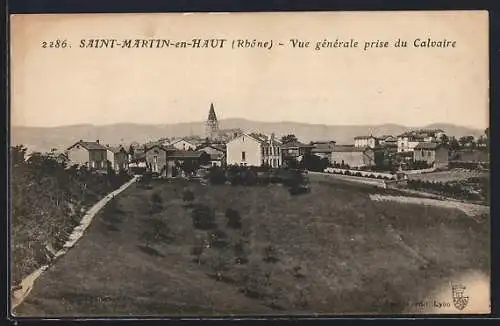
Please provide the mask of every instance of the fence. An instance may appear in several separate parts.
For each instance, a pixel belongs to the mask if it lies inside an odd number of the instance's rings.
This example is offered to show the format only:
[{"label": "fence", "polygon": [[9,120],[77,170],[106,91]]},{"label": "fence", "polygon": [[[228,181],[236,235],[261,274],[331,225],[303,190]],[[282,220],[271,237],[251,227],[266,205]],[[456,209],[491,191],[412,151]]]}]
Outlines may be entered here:
[{"label": "fence", "polygon": [[396,179],[396,175],[394,174],[378,172],[368,171],[363,171],[346,169],[334,168],[326,168],[325,171],[327,173],[343,175],[350,176],[377,179],[395,180]]},{"label": "fence", "polygon": [[434,172],[435,171],[439,168],[435,167],[432,167],[430,168],[425,169],[411,170],[404,170],[403,172],[408,175],[418,174]]}]

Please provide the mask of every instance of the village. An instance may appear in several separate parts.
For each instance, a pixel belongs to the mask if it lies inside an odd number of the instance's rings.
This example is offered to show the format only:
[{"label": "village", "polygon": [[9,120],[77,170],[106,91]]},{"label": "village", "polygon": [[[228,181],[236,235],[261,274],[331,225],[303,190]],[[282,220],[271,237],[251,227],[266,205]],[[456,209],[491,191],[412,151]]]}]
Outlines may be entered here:
[{"label": "village", "polygon": [[445,171],[455,168],[466,168],[474,170],[488,169],[489,158],[487,132],[476,140],[471,136],[464,136],[458,139],[447,136],[445,131],[440,129],[420,129],[410,130],[398,135],[360,135],[353,138],[352,144],[339,144],[334,140],[319,140],[303,143],[292,133],[278,137],[273,133],[268,135],[255,131],[246,131],[238,129],[220,129],[214,106],[212,102],[206,121],[206,135],[174,138],[166,138],[144,144],[135,143],[110,146],[99,141],[81,140],[72,145],[63,153],[59,154],[59,160],[65,161],[68,166],[86,166],[91,169],[105,172],[111,168],[116,172],[124,171],[131,174],[140,174],[148,173],[158,178],[187,177],[195,177],[211,167],[216,166],[224,169],[233,166],[241,166],[254,169],[265,168],[277,169],[298,168],[304,170],[392,180],[408,179],[408,175]]},{"label": "village", "polygon": [[[14,178],[14,237],[20,245],[14,250],[13,285],[15,310],[23,314],[37,313],[58,314],[61,305],[44,300],[51,294],[64,299],[60,284],[88,284],[87,295],[91,298],[111,297],[105,302],[81,301],[75,295],[74,306],[64,308],[66,312],[84,311],[140,313],[184,313],[184,300],[193,300],[193,311],[210,314],[214,308],[220,312],[330,311],[332,304],[341,312],[370,311],[380,313],[422,310],[423,305],[412,305],[415,295],[410,280],[419,277],[423,285],[417,302],[443,280],[439,270],[449,270],[448,274],[469,277],[465,270],[480,271],[482,280],[488,277],[488,244],[489,168],[488,129],[478,139],[464,135],[457,139],[440,129],[410,129],[398,135],[358,135],[349,143],[337,143],[334,139],[301,141],[292,130],[285,134],[265,134],[255,130],[221,129],[214,104],[210,104],[204,135],[161,139],[143,144],[109,144],[100,140],[82,139],[67,147],[64,152],[30,153],[21,145],[12,147]],[[28,298],[34,280],[77,243],[79,247],[58,264],[64,265],[62,275],[49,270]],[[148,286],[138,285],[122,292],[122,280],[118,277],[109,288],[101,286],[116,273],[116,264],[129,284],[138,284],[135,280],[148,280]],[[122,304],[160,283],[169,294],[147,292],[146,302],[124,308]],[[86,274],[75,274],[73,270],[84,270],[89,254],[99,267],[97,272],[86,272],[98,281],[86,281]],[[341,284],[328,290],[332,296],[326,302],[322,299],[333,270]],[[354,299],[343,300],[341,295],[352,286],[357,288]],[[197,286],[203,288],[203,295],[215,298],[208,311]],[[115,251],[128,254],[126,261],[106,255]],[[171,304],[152,307],[148,302],[163,302],[167,296]],[[134,264],[155,268],[144,275]],[[392,293],[371,286],[380,282]],[[382,295],[389,297],[385,301],[373,300],[373,296]],[[227,295],[216,299],[218,291]],[[45,221],[34,227],[33,221]]]}]

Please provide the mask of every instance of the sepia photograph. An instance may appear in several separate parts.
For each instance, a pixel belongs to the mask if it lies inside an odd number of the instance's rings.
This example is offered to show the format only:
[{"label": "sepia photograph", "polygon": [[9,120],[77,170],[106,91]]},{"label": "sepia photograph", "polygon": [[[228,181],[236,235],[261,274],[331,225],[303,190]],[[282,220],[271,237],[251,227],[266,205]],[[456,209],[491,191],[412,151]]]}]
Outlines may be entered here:
[{"label": "sepia photograph", "polygon": [[421,11],[335,12],[64,14],[16,14],[10,16],[10,305],[13,317],[160,317],[389,315],[490,314],[490,172],[488,11]]}]

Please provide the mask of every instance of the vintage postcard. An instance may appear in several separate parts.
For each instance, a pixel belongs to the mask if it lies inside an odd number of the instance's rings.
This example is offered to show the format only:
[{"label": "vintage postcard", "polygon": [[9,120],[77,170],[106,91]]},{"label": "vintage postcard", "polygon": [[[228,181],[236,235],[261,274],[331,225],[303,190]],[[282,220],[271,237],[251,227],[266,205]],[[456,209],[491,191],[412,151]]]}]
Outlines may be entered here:
[{"label": "vintage postcard", "polygon": [[481,11],[213,13],[11,15],[10,19],[11,223],[11,311],[14,316],[48,317],[159,316],[205,316],[467,314],[490,314],[489,93],[488,11]]}]

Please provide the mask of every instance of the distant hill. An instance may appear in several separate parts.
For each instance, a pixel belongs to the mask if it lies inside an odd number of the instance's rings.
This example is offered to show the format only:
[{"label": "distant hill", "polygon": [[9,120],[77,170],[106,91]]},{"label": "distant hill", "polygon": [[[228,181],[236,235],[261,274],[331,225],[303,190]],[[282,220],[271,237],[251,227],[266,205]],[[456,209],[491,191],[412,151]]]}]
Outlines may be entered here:
[{"label": "distant hill", "polygon": [[[127,145],[133,142],[143,143],[167,137],[178,137],[194,135],[203,135],[205,128],[204,122],[152,125],[127,123],[99,126],[87,124],[55,127],[34,127],[12,126],[11,135],[11,145],[18,145],[23,144],[31,151],[48,151],[53,148],[63,150],[80,139],[87,140],[100,140],[101,144],[108,144],[112,145],[123,144]],[[324,125],[295,122],[262,122],[243,119],[229,119],[220,121],[220,127],[224,129],[240,129],[250,132],[275,133],[277,137],[287,134],[295,134],[301,141],[306,142],[314,140],[334,140],[339,144],[351,144],[355,136],[372,134],[376,136],[385,135],[397,135],[414,128],[394,124],[374,125],[356,125],[352,126],[344,125],[337,126],[333,125]],[[439,123],[417,128],[439,128],[444,130],[447,135],[458,137],[466,135],[480,136],[485,131],[444,123]]]}]

